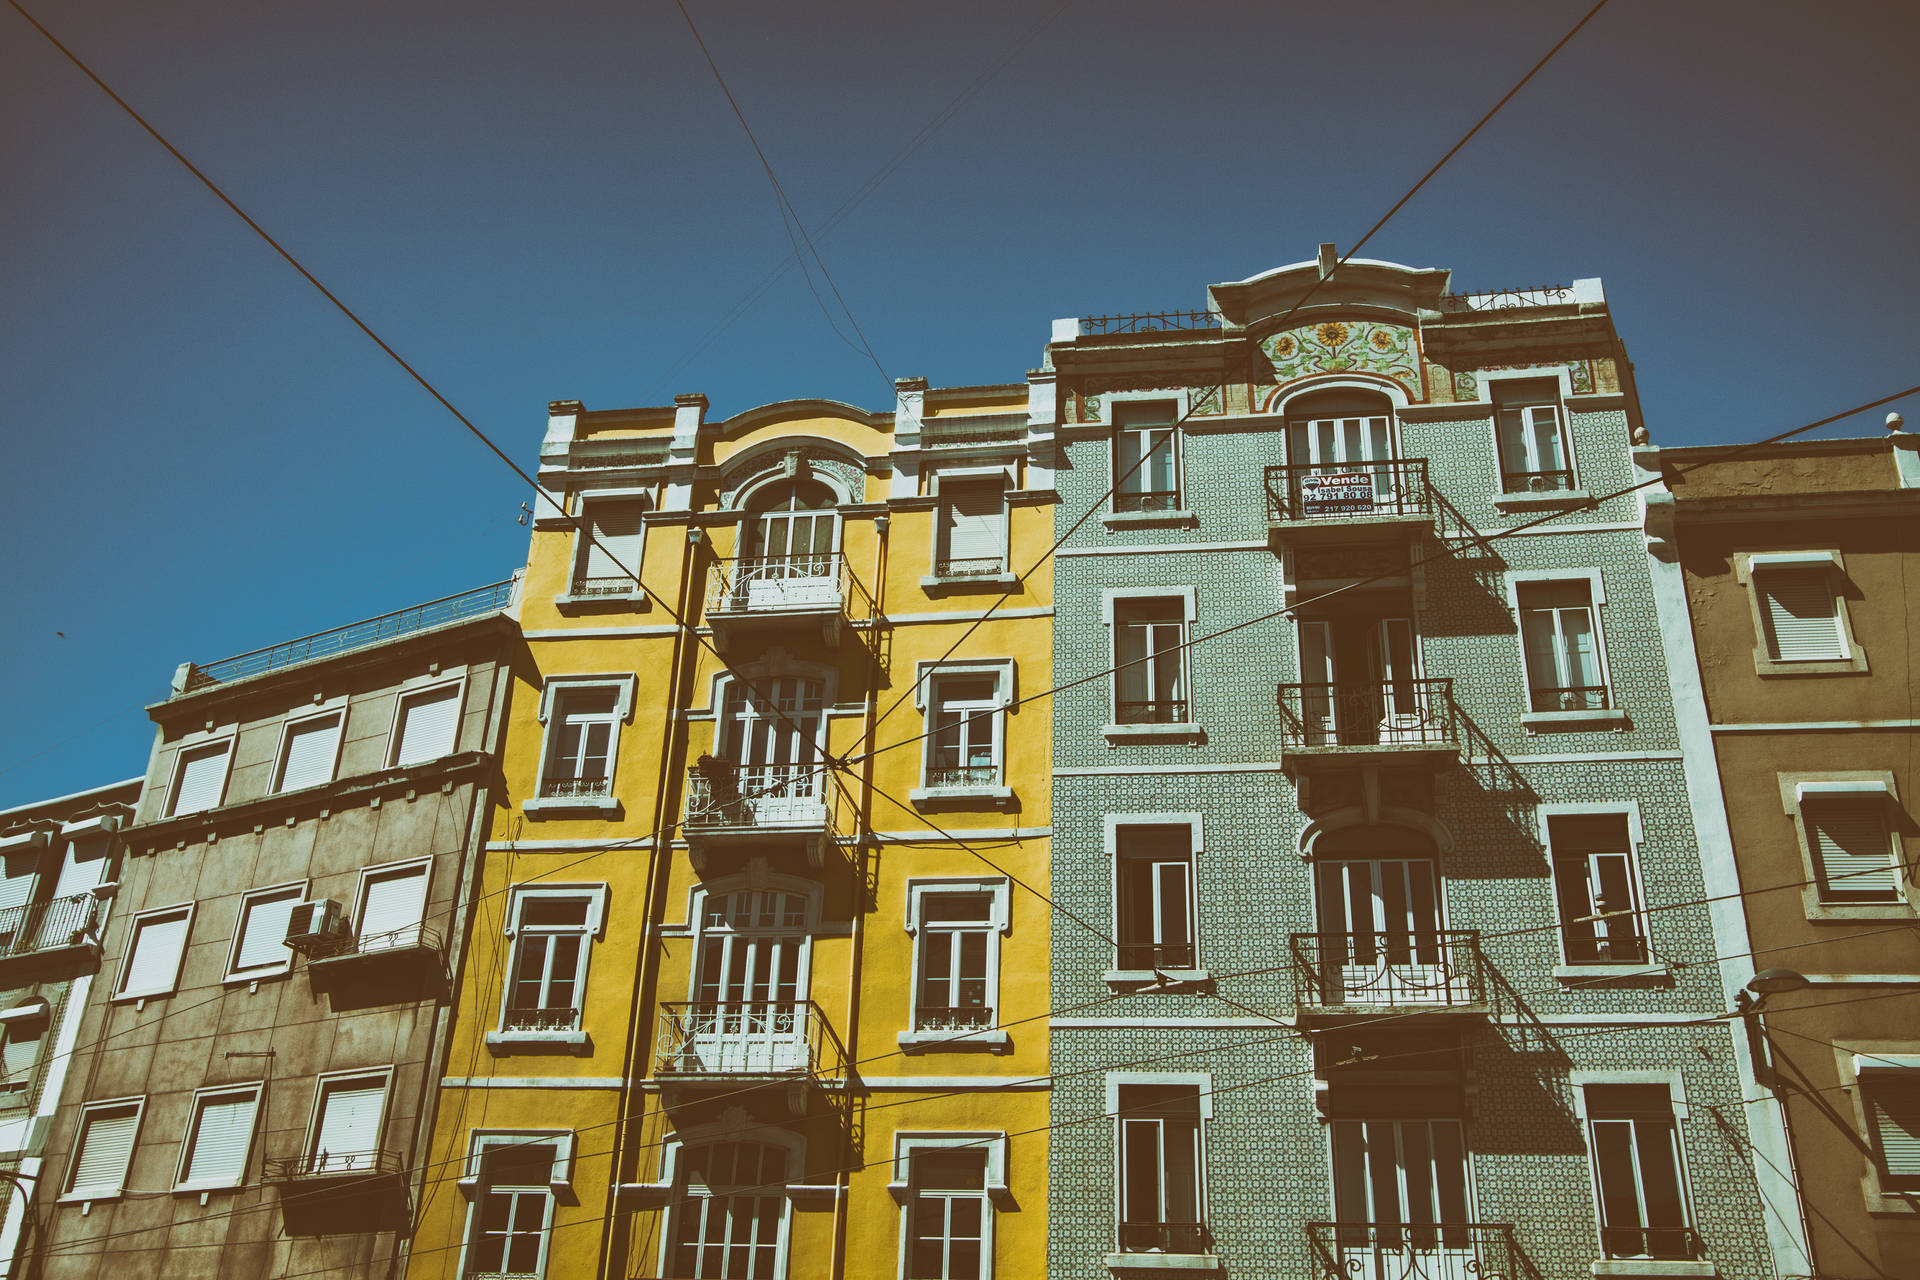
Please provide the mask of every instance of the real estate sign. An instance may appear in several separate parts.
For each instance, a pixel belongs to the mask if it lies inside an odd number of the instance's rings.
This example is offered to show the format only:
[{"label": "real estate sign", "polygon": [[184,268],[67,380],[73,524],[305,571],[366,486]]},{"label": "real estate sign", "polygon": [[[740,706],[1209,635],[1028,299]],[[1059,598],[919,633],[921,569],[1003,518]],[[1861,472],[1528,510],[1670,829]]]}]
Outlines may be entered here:
[{"label": "real estate sign", "polygon": [[1311,474],[1300,478],[1301,516],[1308,519],[1327,516],[1372,514],[1375,506],[1372,477],[1363,473]]}]

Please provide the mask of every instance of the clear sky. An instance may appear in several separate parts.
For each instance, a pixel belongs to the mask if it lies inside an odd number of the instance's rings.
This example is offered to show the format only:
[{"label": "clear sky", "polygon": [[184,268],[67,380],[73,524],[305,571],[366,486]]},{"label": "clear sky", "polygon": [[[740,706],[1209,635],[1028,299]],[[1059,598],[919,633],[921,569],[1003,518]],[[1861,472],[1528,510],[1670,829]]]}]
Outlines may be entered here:
[{"label": "clear sky", "polygon": [[[171,671],[504,578],[524,559],[519,483],[11,10],[0,7],[0,438],[18,475],[7,516],[0,665],[0,807],[140,774]],[[670,0],[290,2],[22,0],[526,466],[534,461],[549,399],[614,409],[704,391],[719,417],[771,400],[818,396],[887,408],[891,387],[832,331],[797,272],[740,307],[790,253],[761,169]],[[817,243],[887,374],[957,384],[1018,381],[1038,363],[1051,317],[1205,306],[1205,288],[1350,243],[1587,8],[1588,0],[1183,4],[1103,0],[798,4],[687,0],[802,218],[819,226],[995,61],[1026,40],[1004,69]],[[1918,8],[1910,1],[1616,0],[1365,250],[1365,256],[1451,269],[1458,291],[1603,278],[1659,444],[1753,439],[1920,381]],[[1832,433],[1879,435],[1883,409]]]}]

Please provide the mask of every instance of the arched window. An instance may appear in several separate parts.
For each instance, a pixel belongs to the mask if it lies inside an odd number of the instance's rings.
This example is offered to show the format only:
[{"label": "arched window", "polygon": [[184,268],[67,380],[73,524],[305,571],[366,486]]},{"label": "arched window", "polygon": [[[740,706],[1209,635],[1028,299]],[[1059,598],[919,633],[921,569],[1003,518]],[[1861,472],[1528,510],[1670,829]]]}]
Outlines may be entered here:
[{"label": "arched window", "polygon": [[780,566],[792,577],[818,577],[832,574],[831,558],[836,547],[838,521],[835,494],[823,484],[810,480],[790,480],[761,489],[751,500],[745,559],[771,567]]},{"label": "arched window", "polygon": [[1384,395],[1355,388],[1335,388],[1302,396],[1287,405],[1287,455],[1297,481],[1300,476],[1347,473],[1371,475],[1375,509],[1394,510],[1397,469],[1389,464],[1398,458],[1392,404]]}]

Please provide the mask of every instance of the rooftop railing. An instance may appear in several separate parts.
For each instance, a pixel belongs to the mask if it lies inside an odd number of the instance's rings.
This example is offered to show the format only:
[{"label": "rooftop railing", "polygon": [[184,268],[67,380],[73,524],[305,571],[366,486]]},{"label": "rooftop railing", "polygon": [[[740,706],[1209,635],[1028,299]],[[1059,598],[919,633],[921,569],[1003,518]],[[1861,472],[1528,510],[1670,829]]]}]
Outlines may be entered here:
[{"label": "rooftop railing", "polygon": [[511,605],[515,583],[511,579],[204,665],[189,664],[182,693],[256,675],[384,642],[421,631],[498,612]]},{"label": "rooftop railing", "polygon": [[845,1051],[821,1009],[811,1000],[764,1000],[760,1001],[662,1002],[658,1025],[656,1075],[684,1078],[709,1078],[747,1075],[841,1078],[847,1070]]},{"label": "rooftop railing", "polygon": [[1523,1280],[1511,1223],[1384,1224],[1347,1222],[1312,1222],[1305,1225],[1310,1247],[1323,1280]]},{"label": "rooftop railing", "polygon": [[1291,941],[1296,1004],[1333,1008],[1362,1007],[1409,1009],[1479,1006],[1486,1001],[1486,981],[1478,931],[1430,930],[1400,933],[1294,934]]},{"label": "rooftop railing", "polygon": [[1208,311],[1161,311],[1146,313],[1126,313],[1082,318],[1078,321],[1083,335],[1178,331],[1216,330],[1221,327],[1220,316]]},{"label": "rooftop railing", "polygon": [[1445,295],[1440,299],[1441,309],[1449,312],[1472,311],[1487,311],[1570,304],[1576,299],[1572,285],[1551,285],[1504,289]]}]

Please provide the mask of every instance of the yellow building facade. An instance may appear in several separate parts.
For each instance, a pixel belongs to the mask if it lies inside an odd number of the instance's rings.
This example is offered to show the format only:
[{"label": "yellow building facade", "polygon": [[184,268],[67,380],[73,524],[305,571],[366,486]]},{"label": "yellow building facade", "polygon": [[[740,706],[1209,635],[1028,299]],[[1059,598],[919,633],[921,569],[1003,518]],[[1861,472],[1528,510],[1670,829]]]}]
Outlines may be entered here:
[{"label": "yellow building facade", "polygon": [[823,401],[781,402],[712,422],[700,395],[659,408],[591,413],[575,401],[552,404],[539,478],[569,515],[536,514],[520,607],[526,646],[505,737],[502,790],[476,895],[429,1175],[407,1270],[411,1277],[976,1277],[1033,1273],[1046,1248],[1051,703],[1018,701],[1052,685],[1051,568],[1018,578],[1053,542],[1052,381],[1038,374],[1030,385],[935,389],[902,379],[891,414]]}]

